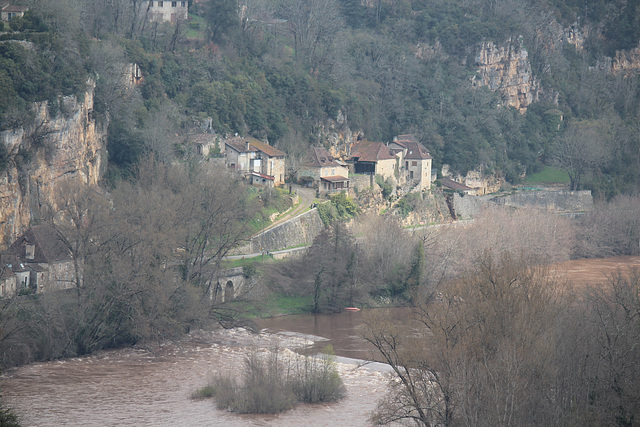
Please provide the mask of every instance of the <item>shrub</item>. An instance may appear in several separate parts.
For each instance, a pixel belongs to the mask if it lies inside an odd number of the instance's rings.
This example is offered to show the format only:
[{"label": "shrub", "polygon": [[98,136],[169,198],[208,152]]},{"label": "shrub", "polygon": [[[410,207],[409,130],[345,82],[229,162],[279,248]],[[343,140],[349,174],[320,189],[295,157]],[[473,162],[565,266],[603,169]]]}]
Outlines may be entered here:
[{"label": "shrub", "polygon": [[18,417],[9,409],[4,408],[0,400],[0,426],[5,427],[21,427],[18,421]]},{"label": "shrub", "polygon": [[332,355],[326,354],[319,357],[305,357],[303,361],[299,361],[294,367],[292,376],[290,382],[293,392],[298,400],[305,403],[315,403],[336,401],[345,397],[346,389],[336,369]]},{"label": "shrub", "polygon": [[243,373],[243,382],[240,386],[233,378],[226,376],[218,376],[206,386],[193,393],[191,398],[215,398],[217,408],[245,414],[252,413],[268,414],[282,412],[292,408],[296,402],[315,403],[335,401],[344,397],[346,390],[330,355],[324,355],[318,358],[310,357],[284,362],[279,357],[280,352],[276,349],[269,353],[268,357],[262,357],[255,352],[246,358]]}]

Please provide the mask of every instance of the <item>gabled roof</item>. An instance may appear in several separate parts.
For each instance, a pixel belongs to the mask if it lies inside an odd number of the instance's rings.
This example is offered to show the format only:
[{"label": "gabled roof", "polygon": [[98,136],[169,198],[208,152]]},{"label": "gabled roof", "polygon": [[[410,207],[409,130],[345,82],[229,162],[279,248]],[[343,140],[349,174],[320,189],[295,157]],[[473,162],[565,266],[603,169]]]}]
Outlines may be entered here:
[{"label": "gabled roof", "polygon": [[395,137],[393,142],[400,143],[400,142],[404,143],[409,142],[419,143],[419,141],[411,134],[407,134],[405,135],[399,135]]},{"label": "gabled roof", "polygon": [[349,181],[349,178],[337,175],[335,176],[331,176],[321,177],[321,181],[322,180],[330,182],[345,182]]},{"label": "gabled roof", "polygon": [[381,160],[394,159],[396,158],[389,150],[387,146],[380,142],[363,141],[352,148],[352,154],[348,160],[363,162],[377,162]]},{"label": "gabled roof", "polygon": [[[38,225],[30,228],[22,235],[8,248],[7,253],[13,255],[26,262],[33,263],[47,263],[72,260],[71,252],[65,244],[58,233],[51,227],[47,225]],[[35,245],[35,250],[33,259],[26,259],[26,245]]]},{"label": "gabled roof", "polygon": [[193,143],[200,144],[207,144],[212,142],[215,140],[216,136],[215,134],[203,133],[201,134],[197,134],[189,136],[188,140]]},{"label": "gabled roof", "polygon": [[440,180],[443,186],[453,190],[460,191],[469,191],[474,189],[461,183],[459,183],[448,178],[443,178]]},{"label": "gabled roof", "polygon": [[304,166],[313,167],[331,167],[329,166],[337,167],[341,166],[335,160],[328,152],[325,148],[317,148],[315,147],[310,149],[303,163]]},{"label": "gabled roof", "polygon": [[235,137],[226,141],[226,145],[241,153],[260,151],[266,154],[270,157],[285,157],[287,154],[281,151],[276,148],[271,146],[252,137]]},{"label": "gabled roof", "polygon": [[405,135],[399,135],[395,137],[393,142],[397,144],[406,148],[407,152],[405,156],[406,159],[416,159],[420,160],[427,159],[432,159],[427,149],[411,134]]},{"label": "gabled roof", "polygon": [[407,153],[405,157],[407,159],[417,159],[421,160],[426,159],[430,159],[432,158],[427,150],[421,143],[417,142],[406,142],[407,148]]},{"label": "gabled roof", "polygon": [[247,174],[249,175],[256,176],[261,178],[269,180],[274,181],[274,177],[272,176],[262,174],[258,172],[252,171]]},{"label": "gabled roof", "polygon": [[23,13],[29,10],[29,7],[25,6],[13,5],[10,4],[5,6],[2,9],[2,11],[7,12],[12,12]]}]

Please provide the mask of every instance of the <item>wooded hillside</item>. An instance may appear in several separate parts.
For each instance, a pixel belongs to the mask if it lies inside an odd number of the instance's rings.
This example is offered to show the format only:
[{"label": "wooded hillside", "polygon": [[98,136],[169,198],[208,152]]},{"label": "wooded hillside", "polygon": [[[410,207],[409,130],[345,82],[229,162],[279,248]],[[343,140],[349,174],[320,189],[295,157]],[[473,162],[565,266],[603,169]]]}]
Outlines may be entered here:
[{"label": "wooded hillside", "polygon": [[[6,24],[0,45],[0,128],[16,127],[29,118],[29,102],[48,100],[55,110],[60,95],[79,94],[88,77],[97,79],[96,112],[109,126],[109,149],[112,172],[126,172],[143,153],[154,152],[161,157],[173,156],[178,138],[204,117],[211,117],[214,130],[219,134],[236,132],[266,139],[292,156],[310,144],[328,144],[323,126],[340,118],[343,125],[371,140],[390,141],[394,135],[412,133],[431,151],[436,169],[445,163],[460,174],[475,169],[502,174],[512,184],[547,165],[558,165],[570,173],[575,188],[590,188],[605,196],[636,191],[640,186],[638,63],[630,51],[639,46],[638,1],[572,1],[483,0],[461,1],[387,0],[213,0],[189,3],[189,20],[172,23],[148,22],[147,1],[63,0],[29,1],[30,11]],[[503,90],[471,83],[478,72],[479,47],[481,42],[492,42],[497,48],[518,45],[520,59],[530,64],[530,74],[514,77],[536,80],[539,90],[524,114],[509,106]],[[123,96],[122,69],[131,62],[139,65],[143,76],[135,96]],[[6,162],[6,150],[0,149],[0,166]]]}]

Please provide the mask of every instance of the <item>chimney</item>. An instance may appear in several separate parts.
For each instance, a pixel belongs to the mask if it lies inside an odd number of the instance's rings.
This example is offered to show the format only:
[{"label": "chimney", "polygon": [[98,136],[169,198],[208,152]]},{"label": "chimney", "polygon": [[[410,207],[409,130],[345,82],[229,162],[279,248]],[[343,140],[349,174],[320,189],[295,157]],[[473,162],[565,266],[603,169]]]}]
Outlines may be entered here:
[{"label": "chimney", "polygon": [[249,141],[245,141],[246,143],[246,150],[249,151],[250,151],[250,143]]}]

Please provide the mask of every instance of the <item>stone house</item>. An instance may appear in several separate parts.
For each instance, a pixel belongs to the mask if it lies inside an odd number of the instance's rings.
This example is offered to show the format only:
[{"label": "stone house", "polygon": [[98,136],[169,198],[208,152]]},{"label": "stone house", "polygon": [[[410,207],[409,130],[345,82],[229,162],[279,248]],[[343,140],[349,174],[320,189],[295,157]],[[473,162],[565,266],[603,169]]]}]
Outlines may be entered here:
[{"label": "stone house", "polygon": [[149,3],[148,9],[146,10],[149,21],[154,22],[170,22],[174,23],[181,20],[188,20],[188,1],[163,1],[151,0]]},{"label": "stone house", "polygon": [[344,190],[348,191],[349,187],[348,168],[345,164],[333,158],[325,148],[311,148],[304,159],[298,172],[298,178],[304,186],[317,188],[320,192],[324,193]]},{"label": "stone house", "polygon": [[[74,288],[78,282],[73,258],[70,250],[56,230],[47,225],[39,225],[30,228],[13,243],[0,257],[0,265],[3,277],[10,275],[9,269],[15,277],[15,288],[12,295],[18,294],[24,289],[39,293]],[[7,286],[8,281],[4,280],[0,286]]]},{"label": "stone house", "polygon": [[285,172],[285,153],[268,144],[251,137],[235,137],[228,139],[225,143],[225,162],[228,167],[241,173],[253,184],[268,186],[280,186],[284,184]]},{"label": "stone house", "polygon": [[442,178],[440,181],[444,189],[469,195],[476,195],[476,189],[469,187],[464,184],[454,181],[448,178]]},{"label": "stone house", "polygon": [[394,178],[398,165],[398,160],[396,156],[392,154],[387,146],[380,142],[363,141],[352,147],[351,152],[351,156],[346,160],[350,167],[350,171],[356,174],[379,175],[384,179],[390,178]]},{"label": "stone house", "polygon": [[192,135],[188,137],[188,149],[193,151],[196,154],[201,157],[208,157],[216,152],[216,146],[218,150],[217,155],[222,154],[222,147],[219,146],[218,137],[216,134],[206,133]]},{"label": "stone house", "polygon": [[390,151],[399,158],[403,174],[406,181],[414,183],[420,190],[429,189],[431,184],[432,166],[432,158],[426,148],[412,135],[398,135],[388,146]]},{"label": "stone house", "polygon": [[30,9],[26,6],[13,5],[9,2],[0,2],[0,20],[7,22],[11,19],[24,16],[24,13]]}]

